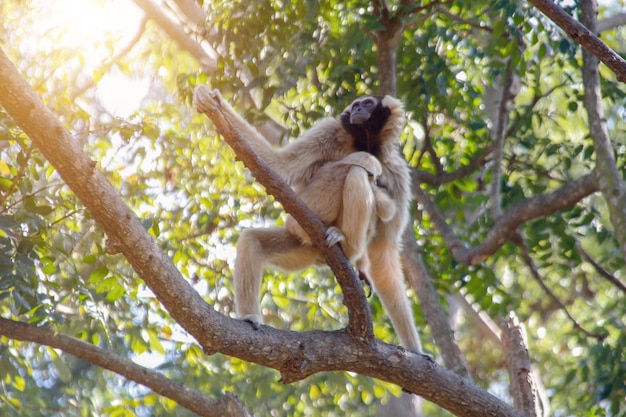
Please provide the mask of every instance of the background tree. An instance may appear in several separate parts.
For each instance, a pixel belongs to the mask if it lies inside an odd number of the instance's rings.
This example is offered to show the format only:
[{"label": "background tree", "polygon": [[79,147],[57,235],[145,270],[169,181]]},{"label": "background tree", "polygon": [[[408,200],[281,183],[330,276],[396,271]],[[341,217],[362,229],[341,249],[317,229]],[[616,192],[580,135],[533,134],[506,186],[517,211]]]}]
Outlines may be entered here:
[{"label": "background tree", "polygon": [[[602,66],[564,33],[550,3],[505,1],[469,2],[303,2],[287,6],[274,2],[113,1],[109,2],[16,2],[2,2],[1,47],[36,93],[10,76],[12,65],[3,57],[0,75],[0,284],[0,367],[3,371],[0,410],[8,415],[187,415],[185,407],[203,415],[277,415],[374,415],[405,387],[431,400],[423,405],[426,415],[449,415],[432,401],[459,415],[489,415],[484,388],[529,414],[602,416],[625,414],[626,340],[624,192],[625,89],[619,68]],[[290,276],[268,271],[263,302],[266,323],[277,329],[263,335],[223,316],[232,313],[232,250],[241,228],[285,221],[282,208],[250,175],[204,117],[191,110],[189,99],[194,86],[205,83],[219,89],[275,144],[295,136],[322,116],[339,112],[360,93],[393,93],[405,102],[410,119],[402,139],[404,154],[413,169],[415,205],[413,228],[406,234],[404,260],[425,347],[444,366],[478,385],[458,383],[461,379],[410,354],[399,363],[406,369],[379,373],[374,364],[402,352],[381,344],[360,348],[344,333],[307,333],[310,329],[335,330],[346,327],[348,314],[334,276],[327,271],[310,270]],[[595,27],[593,2],[565,3],[565,11],[602,36],[601,44],[623,55],[624,2],[603,3]],[[291,373],[280,365],[298,343],[316,347],[322,334],[342,348],[332,352],[343,367],[331,368],[332,354]],[[507,366],[533,376],[537,396],[530,408],[521,405],[523,386],[510,393]],[[376,338],[397,342],[377,298],[370,301]],[[515,349],[515,318],[503,320],[513,311],[526,329],[530,363]],[[348,358],[358,347],[367,359],[351,365]],[[140,228],[106,180],[144,225]],[[462,399],[471,404],[464,413],[454,408]],[[39,95],[52,114],[35,107]],[[275,350],[246,349],[267,343]],[[146,229],[158,246],[142,237]],[[148,368],[133,368],[128,359]]]}]

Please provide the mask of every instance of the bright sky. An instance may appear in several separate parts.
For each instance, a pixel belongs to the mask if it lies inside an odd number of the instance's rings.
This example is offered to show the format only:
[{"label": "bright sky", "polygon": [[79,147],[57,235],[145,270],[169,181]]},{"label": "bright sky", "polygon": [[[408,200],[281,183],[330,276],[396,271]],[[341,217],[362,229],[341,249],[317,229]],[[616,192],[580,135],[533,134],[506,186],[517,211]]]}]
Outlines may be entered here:
[{"label": "bright sky", "polygon": [[[46,2],[45,9],[50,10],[45,19],[51,29],[55,32],[60,32],[61,38],[58,43],[63,46],[79,51],[85,59],[85,69],[89,71],[102,64],[112,55],[118,53],[119,49],[126,47],[137,33],[144,13],[132,0],[58,0],[54,2]],[[114,66],[97,84],[96,91],[103,105],[114,115],[124,118],[134,111],[148,91],[149,81],[145,79],[130,79],[124,75]],[[100,45],[104,39],[117,39],[116,49],[103,56],[103,48],[94,48],[94,45]]]}]

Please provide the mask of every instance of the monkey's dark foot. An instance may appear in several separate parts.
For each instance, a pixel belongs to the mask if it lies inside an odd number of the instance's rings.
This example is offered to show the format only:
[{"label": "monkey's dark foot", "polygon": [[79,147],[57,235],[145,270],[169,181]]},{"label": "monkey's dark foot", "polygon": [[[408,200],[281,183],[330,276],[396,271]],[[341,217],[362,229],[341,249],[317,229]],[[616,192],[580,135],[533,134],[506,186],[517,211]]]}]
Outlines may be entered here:
[{"label": "monkey's dark foot", "polygon": [[246,322],[250,324],[255,331],[259,329],[262,323],[262,319],[260,315],[254,314],[249,314],[242,317],[241,320]]},{"label": "monkey's dark foot", "polygon": [[358,270],[358,274],[360,279],[365,285],[367,289],[366,292],[366,297],[369,298],[372,296],[372,289],[371,284],[367,275],[363,272]]},{"label": "monkey's dark foot", "polygon": [[255,331],[259,330],[260,326],[260,324],[250,319],[246,319],[242,320],[250,324],[254,331],[255,329]]}]

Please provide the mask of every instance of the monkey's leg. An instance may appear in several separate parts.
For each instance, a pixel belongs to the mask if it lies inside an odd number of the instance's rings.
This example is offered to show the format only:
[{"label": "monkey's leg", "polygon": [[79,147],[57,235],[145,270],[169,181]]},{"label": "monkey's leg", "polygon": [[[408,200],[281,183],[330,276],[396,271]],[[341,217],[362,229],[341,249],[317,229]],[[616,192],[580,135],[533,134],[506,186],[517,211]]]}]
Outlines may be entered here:
[{"label": "monkey's leg", "polygon": [[352,260],[360,258],[365,252],[368,241],[368,231],[370,227],[371,221],[375,213],[375,202],[367,171],[358,166],[352,166],[346,177],[343,189],[343,203],[342,216],[340,228],[345,238],[341,245],[348,258]]},{"label": "monkey's leg", "polygon": [[256,329],[262,322],[260,307],[260,292],[262,280],[262,274],[264,266],[272,265],[287,271],[293,271],[305,268],[318,260],[319,252],[313,248],[301,245],[297,237],[289,233],[283,228],[274,227],[263,229],[247,229],[242,232],[237,244],[237,253],[234,270],[235,292],[235,304],[238,317],[252,323]]},{"label": "monkey's leg", "polygon": [[401,266],[398,247],[394,243],[381,239],[377,239],[368,246],[368,253],[370,261],[370,275],[374,288],[389,315],[395,330],[403,345],[408,349],[422,354],[422,349],[418,333],[415,325],[409,300],[406,294],[403,272]]}]

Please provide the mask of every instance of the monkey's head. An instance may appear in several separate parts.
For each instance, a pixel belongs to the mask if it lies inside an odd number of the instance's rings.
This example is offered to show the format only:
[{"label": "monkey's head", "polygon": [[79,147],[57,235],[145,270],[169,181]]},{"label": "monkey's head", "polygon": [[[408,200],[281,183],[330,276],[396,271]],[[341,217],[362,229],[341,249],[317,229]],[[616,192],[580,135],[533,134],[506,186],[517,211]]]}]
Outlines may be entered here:
[{"label": "monkey's head", "polygon": [[390,141],[396,141],[405,122],[403,106],[398,100],[390,96],[378,96],[366,95],[358,98],[349,105],[340,116],[341,124],[352,137],[354,147],[359,151],[366,151],[376,156],[379,154],[381,145]]}]

